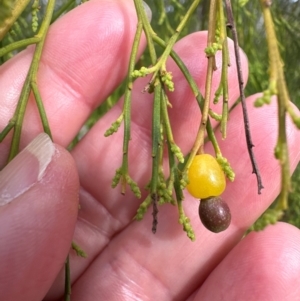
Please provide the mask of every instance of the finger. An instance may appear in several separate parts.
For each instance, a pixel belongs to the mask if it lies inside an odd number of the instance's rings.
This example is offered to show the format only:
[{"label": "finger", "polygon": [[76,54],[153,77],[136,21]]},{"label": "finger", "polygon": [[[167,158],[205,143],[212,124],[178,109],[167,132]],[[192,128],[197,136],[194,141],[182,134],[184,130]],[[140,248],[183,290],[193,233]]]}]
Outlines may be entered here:
[{"label": "finger", "polygon": [[[158,230],[155,236],[150,232],[152,217],[150,211],[141,223],[132,223],[121,233],[113,238],[107,247],[88,269],[75,285],[73,291],[77,301],[88,288],[92,296],[100,292],[105,292],[108,300],[118,300],[118,296],[125,290],[133,295],[142,298],[156,299],[163,300],[184,299],[203,283],[207,276],[242,237],[246,228],[268,207],[278,194],[280,187],[280,167],[273,154],[277,135],[277,111],[275,102],[268,106],[259,109],[252,107],[255,96],[248,99],[249,111],[252,132],[254,136],[255,152],[263,179],[265,188],[262,195],[257,195],[256,178],[251,174],[252,170],[245,143],[242,112],[239,106],[232,110],[227,140],[221,143],[221,147],[225,156],[229,159],[236,173],[236,181],[228,184],[223,197],[230,206],[232,213],[232,225],[224,232],[218,234],[210,233],[200,223],[198,215],[198,201],[186,195],[184,203],[186,214],[190,219],[196,234],[196,243],[189,242],[178,223],[178,213],[176,208],[167,205],[160,208]],[[300,156],[298,147],[300,140],[300,134],[293,124],[289,121],[286,129],[289,142],[289,149],[291,161],[291,170],[295,168]],[[116,199],[110,198],[115,205],[120,206]],[[130,205],[122,203],[122,210]],[[106,291],[106,287],[112,287],[111,291]],[[216,137],[221,141],[219,132]],[[112,228],[117,226],[112,222]]]},{"label": "finger", "polygon": [[0,282],[1,300],[42,300],[64,263],[70,247],[78,212],[78,198],[79,182],[74,160],[63,148],[53,145],[49,137],[45,134],[41,134],[12,161],[1,171],[0,176],[0,238],[2,242],[0,248],[0,255],[3,260],[0,261]]},{"label": "finger", "polygon": [[250,234],[238,244],[216,268],[210,275],[198,292],[193,300],[217,300],[261,300],[296,300],[300,293],[299,284],[300,264],[300,234],[298,229],[288,224],[279,223],[274,226],[270,226],[262,232],[254,233]]},{"label": "finger", "polygon": [[[72,140],[93,109],[101,103],[123,79],[126,74],[132,43],[136,28],[136,15],[132,1],[90,1],[79,6],[61,18],[51,26],[45,43],[38,74],[38,84],[55,142],[65,147]],[[5,127],[13,114],[32,58],[33,48],[29,47],[14,58],[10,60],[0,68],[0,95],[2,112],[0,124],[1,129]],[[36,106],[31,99],[28,106],[22,138],[22,146],[27,145],[42,129]],[[8,153],[8,140],[1,144],[1,152]],[[145,45],[145,39],[142,38],[139,55]],[[2,166],[6,156],[1,156]]]}]

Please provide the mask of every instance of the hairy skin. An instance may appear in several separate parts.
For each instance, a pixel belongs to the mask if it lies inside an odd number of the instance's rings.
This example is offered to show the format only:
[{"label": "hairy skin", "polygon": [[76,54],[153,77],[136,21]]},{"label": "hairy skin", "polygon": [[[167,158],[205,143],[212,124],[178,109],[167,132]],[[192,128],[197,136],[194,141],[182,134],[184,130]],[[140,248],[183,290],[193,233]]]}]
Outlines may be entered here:
[{"label": "hairy skin", "polygon": [[[104,138],[104,132],[123,110],[121,101],[94,126],[70,154],[60,147],[46,171],[47,184],[39,182],[9,205],[0,208],[0,235],[2,243],[0,247],[0,289],[3,300],[61,300],[63,292],[63,265],[73,238],[87,253],[87,260],[71,255],[72,301],[112,300],[294,300],[300,293],[298,282],[300,271],[300,234],[298,229],[281,222],[259,233],[253,233],[242,240],[243,233],[272,202],[280,190],[280,167],[273,154],[277,133],[277,115],[276,102],[259,109],[253,107],[255,95],[247,99],[256,155],[265,188],[261,195],[257,195],[256,180],[252,172],[245,141],[241,109],[238,105],[231,113],[226,141],[222,141],[219,130],[216,134],[224,155],[231,163],[236,173],[236,182],[229,183],[222,197],[230,207],[232,215],[231,227],[219,234],[210,233],[200,224],[198,214],[198,201],[187,195],[184,203],[185,209],[195,230],[197,239],[193,243],[189,241],[178,222],[177,208],[166,205],[160,208],[158,230],[155,236],[151,232],[151,212],[140,223],[131,221],[140,203],[129,190],[124,198],[117,187],[114,191],[110,186],[114,172],[121,165],[122,149],[122,129],[110,138]],[[68,145],[89,115],[125,77],[133,38],[136,27],[136,18],[133,3],[128,0],[91,0],[59,19],[52,27],[47,38],[39,72],[38,82],[48,115],[55,143],[64,147]],[[132,136],[130,147],[130,174],[143,188],[150,178],[151,142],[151,95],[140,93],[147,82],[147,78],[136,80],[133,91]],[[200,115],[198,107],[187,84],[174,63],[170,61],[167,67],[174,75],[175,91],[169,95],[173,108],[169,111],[175,140],[185,154],[191,148],[198,126]],[[0,67],[0,81],[1,129],[5,126],[12,115],[34,51],[30,47]],[[187,66],[203,92],[207,60],[204,51],[207,36],[204,31],[189,35],[177,43],[175,48]],[[22,147],[28,144],[42,130],[34,102],[30,102],[25,120]],[[289,121],[287,127],[291,166],[293,171],[300,158],[299,146],[300,134]],[[234,65],[229,68],[229,80],[230,106],[238,97],[238,88]],[[9,145],[9,137],[0,146],[0,165],[4,165]],[[248,68],[246,56],[242,54],[242,64],[246,81]],[[212,86],[217,86],[221,73],[217,69]],[[211,145],[206,145],[205,151],[213,154]],[[141,55],[146,43],[144,38],[140,50]],[[230,53],[233,57],[233,46],[230,42]],[[213,110],[220,111],[220,105],[216,105]],[[78,213],[78,195],[81,208]],[[220,67],[220,56],[216,63]]]}]

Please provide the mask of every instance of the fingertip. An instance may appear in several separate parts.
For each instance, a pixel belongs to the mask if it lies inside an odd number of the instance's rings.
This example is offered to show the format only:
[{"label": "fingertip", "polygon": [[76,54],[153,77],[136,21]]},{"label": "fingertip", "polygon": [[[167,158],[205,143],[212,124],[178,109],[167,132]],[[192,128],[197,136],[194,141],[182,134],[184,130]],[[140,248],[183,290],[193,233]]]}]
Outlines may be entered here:
[{"label": "fingertip", "polygon": [[[42,178],[28,190],[6,205],[1,208],[0,229],[0,238],[3,243],[0,248],[0,255],[3,260],[0,261],[0,285],[1,297],[5,300],[40,300],[44,297],[62,266],[69,251],[77,217],[78,207],[78,201],[79,181],[74,161],[68,152],[57,145],[55,153]],[[13,290],[10,283],[14,283]]]}]

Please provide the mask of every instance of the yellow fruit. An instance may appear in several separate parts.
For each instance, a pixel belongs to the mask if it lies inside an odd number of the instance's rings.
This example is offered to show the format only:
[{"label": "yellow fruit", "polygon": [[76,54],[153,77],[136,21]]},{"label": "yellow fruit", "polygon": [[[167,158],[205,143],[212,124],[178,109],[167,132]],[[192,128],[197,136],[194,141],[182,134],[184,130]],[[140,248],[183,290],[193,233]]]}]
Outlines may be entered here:
[{"label": "yellow fruit", "polygon": [[225,176],[220,166],[214,157],[208,154],[199,154],[201,155],[196,155],[188,171],[189,184],[187,185],[187,189],[191,195],[196,198],[201,199],[221,195],[225,189],[226,183]]}]

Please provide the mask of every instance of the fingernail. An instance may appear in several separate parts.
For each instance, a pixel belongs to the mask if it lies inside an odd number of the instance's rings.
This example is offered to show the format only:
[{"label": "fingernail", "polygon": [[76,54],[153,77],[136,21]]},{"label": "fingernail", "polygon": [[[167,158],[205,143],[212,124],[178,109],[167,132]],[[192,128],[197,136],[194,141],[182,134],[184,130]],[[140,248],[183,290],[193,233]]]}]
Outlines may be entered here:
[{"label": "fingernail", "polygon": [[55,148],[51,140],[47,134],[41,133],[5,167],[0,173],[0,206],[6,205],[14,199],[25,192],[42,178],[49,163],[50,163],[55,151]]},{"label": "fingernail", "polygon": [[152,19],[152,12],[150,8],[146,2],[144,0],[143,2],[144,10],[145,10],[147,17],[149,21],[150,23]]}]

